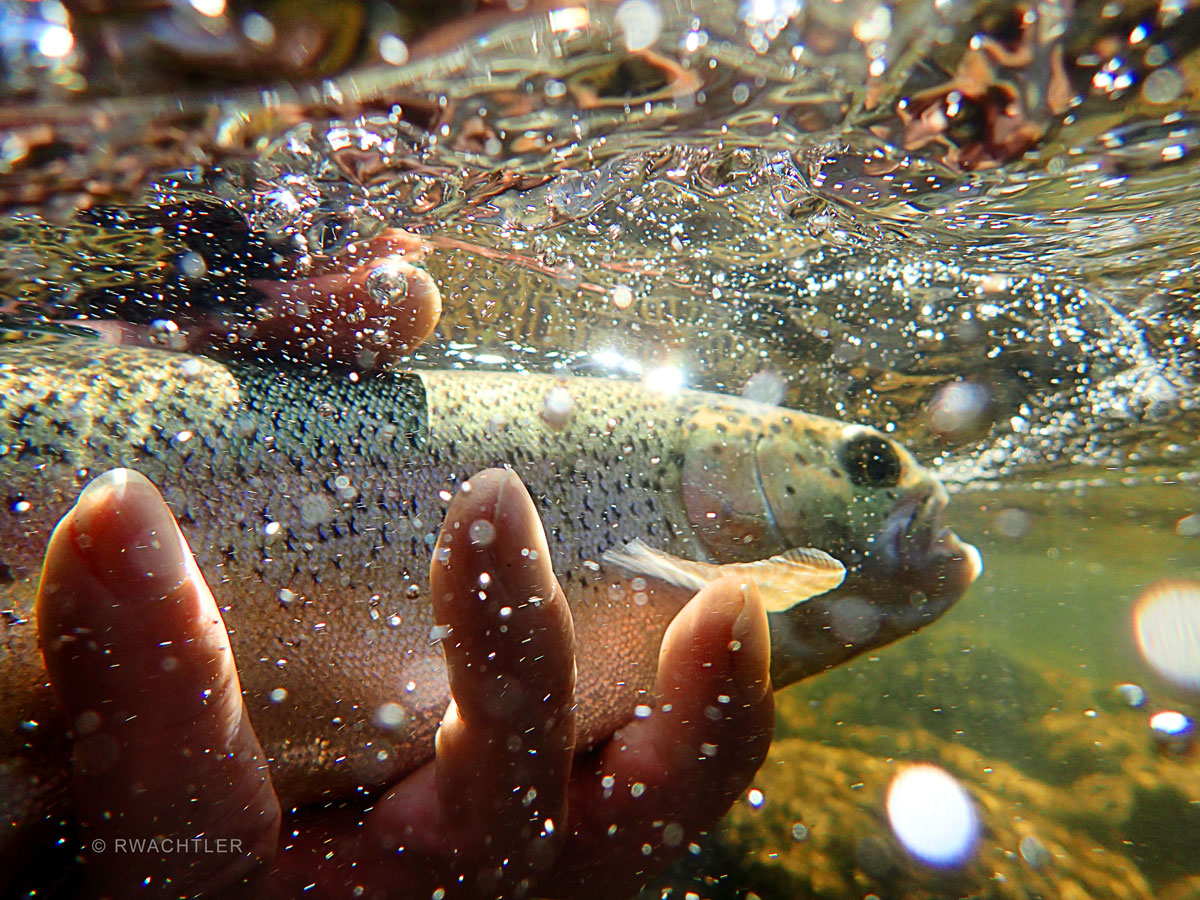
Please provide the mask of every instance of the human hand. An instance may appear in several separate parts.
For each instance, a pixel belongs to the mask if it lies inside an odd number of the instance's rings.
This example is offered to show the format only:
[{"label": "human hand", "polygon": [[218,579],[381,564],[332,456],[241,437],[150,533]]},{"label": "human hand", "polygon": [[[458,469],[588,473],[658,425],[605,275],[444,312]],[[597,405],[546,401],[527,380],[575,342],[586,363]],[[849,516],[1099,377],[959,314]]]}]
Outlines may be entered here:
[{"label": "human hand", "polygon": [[367,370],[383,368],[409,354],[431,336],[442,313],[441,294],[434,280],[420,265],[430,249],[418,236],[392,227],[371,238],[350,243],[333,255],[306,254],[293,259],[271,278],[259,277],[246,280],[254,300],[226,309],[178,308],[153,327],[105,316],[68,321],[88,328],[109,343],[222,355],[259,355],[268,359]]},{"label": "human hand", "polygon": [[[574,755],[574,647],[570,612],[553,574],[548,546],[531,499],[514,472],[487,469],[453,499],[436,545],[430,592],[439,622],[450,627],[443,641],[453,698],[437,738],[436,757],[378,798],[353,797],[324,807],[280,812],[264,756],[242,701],[236,668],[221,616],[182,536],[156,489],[138,473],[120,469],[93,482],[58,526],[48,548],[38,607],[38,626],[48,672],[75,734],[75,786],[86,890],[99,896],[398,897],[617,897],[633,893],[726,811],[764,760],[773,722],[767,622],[755,585],[727,577],[707,586],[680,612],[663,639],[652,715],[632,721],[595,752]],[[115,853],[116,840],[160,836],[172,841],[169,852]],[[480,614],[480,585],[512,611],[500,627]],[[484,547],[470,541],[468,523],[491,521],[496,538]]]}]

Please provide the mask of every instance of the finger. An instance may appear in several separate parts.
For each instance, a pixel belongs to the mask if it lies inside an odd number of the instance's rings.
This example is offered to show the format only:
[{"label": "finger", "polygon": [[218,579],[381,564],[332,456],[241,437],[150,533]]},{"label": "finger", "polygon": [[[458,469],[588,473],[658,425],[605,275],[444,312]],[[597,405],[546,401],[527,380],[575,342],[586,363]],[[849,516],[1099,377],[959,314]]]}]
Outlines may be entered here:
[{"label": "finger", "polygon": [[136,471],[118,468],[94,480],[56,528],[47,551],[37,603],[38,635],[54,689],[73,729],[76,797],[88,877],[102,892],[115,896],[177,896],[182,891],[243,883],[255,877],[273,852],[280,815],[265,757],[247,717],[228,638],[220,614],[171,513],[152,484]]},{"label": "finger", "polygon": [[383,368],[414,350],[431,335],[441,315],[441,294],[429,273],[415,266],[430,250],[420,237],[398,229],[388,229],[371,239],[352,243],[336,255],[313,260],[302,277],[250,280],[261,300],[254,314],[238,318],[216,311],[161,319],[151,325],[130,323],[113,319],[61,319],[63,325],[86,328],[107,343],[182,351],[227,353],[234,351],[269,354],[273,357],[364,370]]},{"label": "finger", "polygon": [[[496,895],[548,869],[556,856],[566,821],[566,793],[575,741],[573,629],[569,609],[552,570],[547,541],[531,499],[520,479],[509,470],[488,470],[471,478],[452,502],[436,546],[431,572],[431,591],[438,623],[447,632],[442,639],[453,698],[437,737],[435,768],[437,833],[444,843],[425,842],[427,852],[453,851],[455,864],[466,877],[461,892]],[[422,808],[420,777],[379,804],[372,826],[395,835],[398,844],[420,842],[420,830],[430,828],[428,810]],[[453,877],[444,886],[451,897],[457,892]]]},{"label": "finger", "polygon": [[703,588],[678,615],[664,635],[656,684],[657,704],[648,717],[635,720],[616,733],[594,761],[577,774],[571,790],[572,832],[554,880],[570,897],[621,897],[634,891],[726,812],[764,761],[773,731],[773,700],[769,676],[769,634],[765,610],[755,584],[727,576]]},{"label": "finger", "polygon": [[[315,363],[328,363],[360,369],[378,369],[412,351],[432,333],[441,315],[441,295],[431,276],[399,255],[377,257],[352,267],[285,281],[256,280],[252,283],[264,296],[264,312],[238,339],[240,344],[272,348],[294,360]],[[225,335],[212,335],[214,341],[222,341]]]}]

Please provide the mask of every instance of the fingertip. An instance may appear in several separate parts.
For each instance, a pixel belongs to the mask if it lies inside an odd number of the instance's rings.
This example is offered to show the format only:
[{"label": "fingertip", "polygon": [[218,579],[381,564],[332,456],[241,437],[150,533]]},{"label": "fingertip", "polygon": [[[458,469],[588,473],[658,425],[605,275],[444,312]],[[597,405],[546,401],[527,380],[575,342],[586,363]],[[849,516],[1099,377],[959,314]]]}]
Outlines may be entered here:
[{"label": "fingertip", "polygon": [[235,678],[220,615],[171,512],[155,486],[143,474],[131,469],[118,468],[102,474],[86,486],[76,503],[56,527],[46,553],[37,597],[37,627],[44,660],[63,706],[88,708],[105,696],[123,696],[127,689],[142,689],[146,680],[169,674],[178,668],[170,646],[183,641],[223,651],[229,677]]},{"label": "fingertip", "polygon": [[492,718],[543,714],[540,708],[525,709],[523,685],[537,684],[542,708],[564,702],[574,689],[574,633],[569,610],[553,572],[546,537],[530,494],[512,469],[487,469],[470,478],[452,500],[437,541],[431,566],[432,597],[437,621],[450,629],[443,645],[447,656],[451,688],[466,716]]},{"label": "fingertip", "polygon": [[730,651],[734,658],[733,675],[738,684],[739,691],[748,702],[756,702],[771,693],[770,664],[770,632],[765,605],[756,582],[752,580],[739,581],[736,588],[741,600],[741,607],[730,628]]},{"label": "fingertip", "polygon": [[411,270],[408,274],[408,291],[411,298],[410,320],[407,324],[401,323],[402,330],[399,336],[405,343],[398,353],[407,353],[427,340],[439,323],[443,308],[440,291],[434,278],[424,269],[409,265]]},{"label": "fingertip", "polygon": [[432,334],[440,318],[442,307],[440,292],[431,275],[400,256],[376,256],[353,268],[346,266],[296,279],[277,281],[259,279],[251,282],[264,298],[265,317],[255,322],[248,339],[271,351],[301,361],[332,364],[362,370],[380,369],[411,352]]},{"label": "fingertip", "polygon": [[[231,885],[254,877],[272,853],[280,816],[263,753],[245,712],[232,653],[219,612],[165,501],[148,478],[132,469],[115,469],[92,481],[54,531],[45,559],[37,603],[38,635],[53,689],[74,730],[75,804],[85,834],[142,838],[179,832],[204,833],[219,825],[230,840],[227,856],[196,859],[186,852],[173,859],[140,859],[155,876],[186,866],[183,882]],[[96,886],[119,887],[116,896],[132,890],[133,869],[116,857],[88,857],[86,870]]]},{"label": "fingertip", "polygon": [[494,579],[500,579],[497,589],[513,595],[535,595],[547,600],[552,593],[553,573],[549,566],[549,552],[544,530],[530,494],[517,474],[510,468],[491,468],[479,472],[464,483],[451,501],[436,547],[431,572],[434,578],[446,582],[447,590],[434,593],[435,603],[456,601],[478,589],[481,578],[490,585]]},{"label": "fingertip", "polygon": [[[754,582],[728,576],[710,583],[687,604],[667,631],[661,651],[656,689],[661,707],[671,709],[655,721],[654,740],[658,754],[680,772],[694,768],[698,756],[687,751],[700,747],[715,779],[714,785],[721,784],[733,791],[761,765],[773,733],[774,709],[770,678],[770,638],[765,606]],[[720,748],[710,758],[704,754],[703,747]]]},{"label": "fingertip", "polygon": [[119,467],[101,475],[87,485],[74,506],[55,527],[46,552],[37,600],[39,637],[44,648],[56,649],[61,633],[93,625],[92,618],[114,622],[146,605],[174,596],[181,585],[198,576],[191,554],[170,510],[153,484],[141,472]]},{"label": "fingertip", "polygon": [[430,274],[399,256],[386,256],[370,260],[353,272],[343,306],[355,309],[355,317],[360,323],[354,334],[363,336],[361,343],[364,349],[375,354],[375,366],[381,366],[410,352],[426,340],[438,324],[442,309],[440,290]]},{"label": "fingertip", "polygon": [[747,702],[756,702],[770,692],[770,636],[765,607],[756,584],[752,580],[726,575],[706,585],[679,613],[666,632],[660,653],[659,690],[682,689],[713,681],[727,673]]},{"label": "fingertip", "polygon": [[[590,773],[579,780],[574,792],[572,842],[560,868],[560,878],[574,897],[602,897],[631,893],[681,851],[683,844],[718,821],[749,783],[767,755],[773,730],[774,708],[769,679],[769,636],[765,607],[754,582],[726,576],[705,586],[678,614],[664,636],[656,685],[657,704],[650,715],[625,725],[603,749]],[[616,863],[622,858],[639,863],[624,870]],[[599,867],[594,861],[602,856],[611,864]],[[663,821],[673,822],[670,833],[663,828]]]}]

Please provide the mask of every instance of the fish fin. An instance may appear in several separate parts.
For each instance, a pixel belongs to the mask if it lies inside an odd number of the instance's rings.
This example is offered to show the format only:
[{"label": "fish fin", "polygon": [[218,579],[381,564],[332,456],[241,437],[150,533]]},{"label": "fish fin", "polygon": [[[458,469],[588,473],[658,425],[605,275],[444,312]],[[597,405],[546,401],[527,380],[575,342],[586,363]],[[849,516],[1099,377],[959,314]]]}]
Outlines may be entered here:
[{"label": "fish fin", "polygon": [[839,586],[845,577],[845,569],[841,562],[823,551],[812,548],[796,548],[766,559],[743,563],[717,564],[684,559],[650,547],[637,538],[623,547],[606,551],[603,560],[631,574],[652,578],[695,591],[719,577],[730,575],[752,578],[756,583],[768,611],[783,611],[813,596],[827,592]]}]

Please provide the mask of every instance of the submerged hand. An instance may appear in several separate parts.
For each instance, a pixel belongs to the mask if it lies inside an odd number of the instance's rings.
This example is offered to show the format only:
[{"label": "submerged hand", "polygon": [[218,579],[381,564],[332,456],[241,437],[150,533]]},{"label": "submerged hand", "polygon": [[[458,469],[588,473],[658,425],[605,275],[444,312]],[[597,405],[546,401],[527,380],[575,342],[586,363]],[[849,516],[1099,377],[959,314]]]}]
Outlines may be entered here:
[{"label": "submerged hand", "polygon": [[[75,783],[86,883],[100,896],[397,897],[618,897],[633,893],[728,809],[759,767],[769,744],[773,717],[766,615],[754,584],[727,577],[707,586],[681,611],[663,638],[653,714],[630,723],[594,752],[575,756],[573,628],[568,607],[550,566],[548,545],[530,497],[514,473],[487,469],[453,499],[436,546],[430,585],[438,621],[450,627],[443,641],[453,697],[438,735],[435,758],[378,798],[281,813],[261,747],[249,722],[222,618],[173,518],[155,488],[138,473],[120,469],[92,483],[56,530],[47,552],[37,621],[48,671],[75,733]],[[167,853],[113,853],[116,839],[159,836],[172,841]],[[481,588],[507,608],[503,630],[478,611]],[[479,521],[492,523],[493,540],[478,541]]]},{"label": "submerged hand", "polygon": [[419,266],[429,249],[414,235],[392,228],[370,239],[352,244],[334,256],[308,260],[303,272],[279,272],[276,279],[256,278],[247,282],[256,300],[238,314],[226,309],[204,312],[177,310],[165,329],[110,319],[73,319],[110,343],[221,355],[260,355],[269,359],[360,370],[382,369],[407,355],[431,336],[442,312],[440,291],[431,275]]}]

